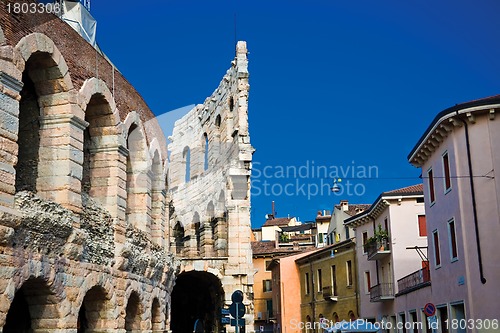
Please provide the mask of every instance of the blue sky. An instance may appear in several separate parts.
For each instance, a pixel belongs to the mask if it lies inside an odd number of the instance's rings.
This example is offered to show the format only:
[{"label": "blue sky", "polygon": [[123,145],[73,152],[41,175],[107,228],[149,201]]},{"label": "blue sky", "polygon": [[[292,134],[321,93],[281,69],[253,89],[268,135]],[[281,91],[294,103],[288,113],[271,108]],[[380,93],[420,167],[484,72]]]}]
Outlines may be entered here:
[{"label": "blue sky", "polygon": [[[145,2],[101,1],[93,0],[91,12],[97,20],[97,39],[100,46],[125,76],[143,96],[152,110],[159,114],[188,105],[200,103],[216,88],[234,56],[236,14],[236,38],[248,42],[250,79],[249,117],[251,141],[256,150],[254,157],[254,192],[252,196],[252,226],[260,226],[275,200],[278,216],[298,216],[303,221],[313,220],[318,210],[329,209],[342,198],[354,203],[371,203],[381,192],[418,183],[420,172],[408,164],[406,157],[437,112],[455,104],[499,93],[500,65],[500,4],[495,0],[468,1],[460,0],[422,1],[259,1],[168,1],[152,0]],[[333,174],[356,167],[355,177],[342,177],[343,196],[327,191]],[[348,196],[347,183],[357,188]],[[281,177],[286,167],[290,177]],[[311,171],[320,171],[320,177],[313,176]],[[359,173],[370,168],[372,172]]]}]

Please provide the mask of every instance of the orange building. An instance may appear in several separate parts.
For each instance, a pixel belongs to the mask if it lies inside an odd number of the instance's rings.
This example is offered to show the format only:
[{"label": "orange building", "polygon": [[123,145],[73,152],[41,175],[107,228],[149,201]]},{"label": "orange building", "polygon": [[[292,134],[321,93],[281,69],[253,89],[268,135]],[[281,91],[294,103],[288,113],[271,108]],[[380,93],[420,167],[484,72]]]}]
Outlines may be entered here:
[{"label": "orange building", "polygon": [[301,322],[301,310],[300,306],[301,300],[301,288],[299,270],[296,264],[296,260],[305,256],[311,251],[306,251],[300,253],[273,259],[271,263],[268,267],[272,273],[272,299],[273,313],[270,319],[274,324],[274,332],[293,333],[298,333],[302,331],[297,324]]}]

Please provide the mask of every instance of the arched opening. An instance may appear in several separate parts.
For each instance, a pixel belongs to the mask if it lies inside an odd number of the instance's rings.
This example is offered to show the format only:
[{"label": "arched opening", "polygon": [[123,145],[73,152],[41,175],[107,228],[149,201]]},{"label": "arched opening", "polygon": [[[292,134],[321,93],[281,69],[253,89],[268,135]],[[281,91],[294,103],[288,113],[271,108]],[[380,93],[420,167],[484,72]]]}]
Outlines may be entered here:
[{"label": "arched opening", "polygon": [[172,294],[171,319],[171,328],[173,333],[181,333],[192,332],[196,320],[200,320],[203,324],[205,332],[219,332],[222,327],[220,323],[220,311],[223,306],[224,294],[221,282],[215,275],[207,272],[190,271],[182,273],[177,277]]},{"label": "arched opening", "polygon": [[133,291],[130,296],[127,303],[126,309],[125,326],[125,330],[128,332],[139,330],[141,329],[141,317],[142,309],[139,296],[138,296],[137,292]]},{"label": "arched opening", "polygon": [[51,329],[51,323],[59,317],[55,299],[51,291],[44,280],[37,278],[27,280],[23,285],[16,293],[13,301],[10,306],[3,329],[3,333],[27,333],[39,329]]},{"label": "arched opening", "polygon": [[164,207],[163,203],[164,195],[163,189],[165,184],[163,182],[162,175],[163,173],[161,159],[158,151],[155,149],[153,156],[151,168],[152,173],[151,190],[151,215],[152,219],[151,232],[152,238],[155,244],[162,245],[162,238]]},{"label": "arched opening", "polygon": [[190,181],[191,177],[190,171],[191,167],[191,163],[190,162],[191,158],[190,153],[190,149],[189,147],[185,147],[183,151],[183,162],[185,166],[185,182],[187,183]]},{"label": "arched opening", "polygon": [[198,255],[200,253],[201,245],[201,227],[199,214],[196,212],[194,215],[193,219],[193,223],[194,233],[196,244],[196,248],[195,248]]},{"label": "arched opening", "polygon": [[234,98],[231,96],[229,99],[229,109],[231,113],[234,109]]},{"label": "arched opening", "polygon": [[101,286],[95,286],[86,293],[79,311],[77,326],[77,332],[79,333],[99,331],[105,330],[108,326],[108,321],[111,320],[108,313],[106,292]]},{"label": "arched opening", "polygon": [[215,120],[215,124],[217,128],[219,128],[221,124],[221,118],[220,114],[216,116]]},{"label": "arched opening", "polygon": [[151,198],[150,193],[151,181],[147,169],[147,147],[144,136],[138,125],[134,123],[129,128],[127,139],[127,148],[129,152],[127,160],[127,196],[126,219],[127,223],[149,234],[150,232],[150,220]]},{"label": "arched opening", "polygon": [[181,254],[184,246],[185,232],[180,222],[177,222],[177,223],[174,228],[174,234],[175,250],[176,254]]},{"label": "arched opening", "polygon": [[207,133],[204,133],[204,170],[208,170],[209,164],[209,141]]},{"label": "arched opening", "polygon": [[101,167],[99,169],[99,176],[97,176],[96,169],[97,160],[95,155],[100,147],[100,142],[99,138],[111,134],[117,134],[113,131],[110,133],[109,128],[114,128],[114,121],[111,108],[104,95],[97,93],[91,97],[85,112],[85,121],[90,124],[84,131],[84,138],[83,151],[84,155],[82,175],[81,188],[82,194],[93,195],[90,190],[94,190],[95,185],[101,183],[101,179],[107,179],[112,175],[108,172],[104,175],[101,174],[110,169]]},{"label": "arched opening", "polygon": [[152,303],[151,314],[151,324],[152,330],[153,332],[158,331],[163,331],[163,329],[161,317],[161,312],[159,300],[156,298],[154,298]]},{"label": "arched opening", "polygon": [[337,313],[338,312],[334,312],[332,316],[333,323],[334,322],[339,322],[340,320],[339,321],[339,317]]},{"label": "arched opening", "polygon": [[38,95],[35,88],[35,85],[28,74],[28,70],[23,72],[22,80],[24,85],[20,93],[21,98],[19,104],[19,117],[18,140],[18,160],[15,169],[16,173],[15,186],[16,193],[23,190],[36,192],[36,184],[38,176],[38,168],[40,141],[40,121],[39,123],[40,110],[38,102]]},{"label": "arched opening", "polygon": [[356,316],[353,311],[349,311],[348,315],[350,320],[353,321],[357,320],[356,319]]}]

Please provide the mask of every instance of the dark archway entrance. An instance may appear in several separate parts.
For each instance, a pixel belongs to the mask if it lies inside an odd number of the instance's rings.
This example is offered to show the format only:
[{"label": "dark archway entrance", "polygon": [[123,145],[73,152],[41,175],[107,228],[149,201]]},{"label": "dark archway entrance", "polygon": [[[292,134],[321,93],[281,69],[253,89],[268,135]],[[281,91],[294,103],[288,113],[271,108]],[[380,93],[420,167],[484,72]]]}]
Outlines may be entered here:
[{"label": "dark archway entrance", "polygon": [[48,327],[49,323],[59,318],[56,304],[57,300],[44,280],[37,278],[26,280],[21,288],[17,291],[8,311],[5,324],[3,328],[3,333],[30,333],[39,329]]},{"label": "dark archway entrance", "polygon": [[204,332],[210,333],[212,332],[219,333],[221,328],[220,319],[220,314],[224,299],[224,292],[220,280],[213,274],[206,272],[191,271],[180,274],[177,278],[172,294],[171,323],[171,329],[173,333],[192,333],[195,323],[197,319],[203,322]]}]

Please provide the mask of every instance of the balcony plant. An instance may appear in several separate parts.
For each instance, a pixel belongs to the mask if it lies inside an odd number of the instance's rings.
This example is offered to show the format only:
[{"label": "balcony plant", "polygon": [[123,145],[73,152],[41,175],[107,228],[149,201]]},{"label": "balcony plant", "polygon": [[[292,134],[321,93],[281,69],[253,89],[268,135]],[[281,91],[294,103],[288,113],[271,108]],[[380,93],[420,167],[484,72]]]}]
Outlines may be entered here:
[{"label": "balcony plant", "polygon": [[389,235],[387,230],[382,229],[381,225],[379,224],[377,229],[373,237],[376,242],[380,248],[378,249],[383,252],[385,245],[389,239]]}]

